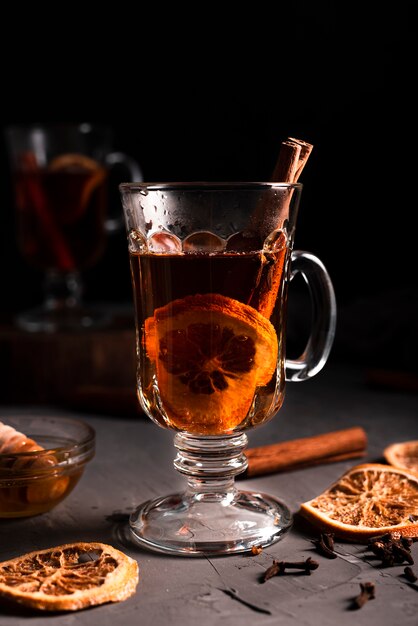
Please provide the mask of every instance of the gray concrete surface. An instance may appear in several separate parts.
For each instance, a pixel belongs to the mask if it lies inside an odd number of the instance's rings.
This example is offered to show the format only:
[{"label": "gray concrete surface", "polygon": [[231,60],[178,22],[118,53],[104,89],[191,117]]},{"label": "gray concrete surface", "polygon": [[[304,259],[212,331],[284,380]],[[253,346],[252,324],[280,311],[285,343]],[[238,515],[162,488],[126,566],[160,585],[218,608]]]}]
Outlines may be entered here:
[{"label": "gray concrete surface", "polygon": [[[282,540],[256,556],[245,555],[211,558],[190,558],[167,556],[143,550],[131,543],[124,520],[132,509],[143,500],[180,490],[185,481],[173,468],[173,434],[156,426],[146,418],[124,418],[70,413],[57,410],[56,414],[75,415],[88,421],[97,431],[97,453],[73,493],[50,513],[27,519],[0,520],[0,562],[33,550],[76,541],[98,541],[110,543],[138,560],[141,580],[135,595],[124,602],[104,605],[76,612],[46,615],[0,608],[0,626],[56,626],[120,625],[163,626],[170,624],[189,626],[231,626],[276,625],[297,626],[330,625],[406,626],[418,624],[418,586],[407,583],[402,575],[405,564],[382,569],[377,561],[369,558],[364,546],[336,541],[337,559],[329,560],[317,553],[312,543],[312,531],[296,516],[292,530]],[[369,443],[367,455],[363,458],[239,481],[243,489],[254,489],[282,497],[295,513],[301,503],[317,495],[351,466],[364,461],[380,461],[385,446],[392,442],[418,438],[418,394],[367,388],[362,372],[329,365],[316,378],[303,383],[289,384],[283,409],[271,422],[249,433],[249,445],[260,445],[358,425],[365,427]],[[315,557],[320,567],[309,576],[296,574],[276,577],[261,585],[260,576],[273,560],[300,560]],[[352,599],[360,592],[359,582],[375,582],[376,598],[357,611],[350,610]],[[9,414],[26,413],[51,414],[52,408],[0,407],[0,417],[4,422]],[[412,553],[418,563],[418,543],[414,543]]]}]

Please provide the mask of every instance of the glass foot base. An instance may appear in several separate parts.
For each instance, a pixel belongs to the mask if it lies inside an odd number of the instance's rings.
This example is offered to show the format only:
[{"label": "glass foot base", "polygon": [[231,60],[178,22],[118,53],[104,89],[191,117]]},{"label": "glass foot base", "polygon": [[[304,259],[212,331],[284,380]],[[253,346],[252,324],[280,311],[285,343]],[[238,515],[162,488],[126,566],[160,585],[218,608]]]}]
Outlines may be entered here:
[{"label": "glass foot base", "polygon": [[15,321],[18,328],[30,332],[43,332],[50,333],[62,331],[76,331],[102,328],[111,323],[111,315],[105,312],[84,307],[76,308],[50,310],[40,307],[26,312],[17,316]]},{"label": "glass foot base", "polygon": [[269,495],[244,491],[236,491],[221,498],[218,494],[202,494],[190,496],[186,493],[172,495],[143,503],[130,517],[130,528],[131,536],[135,543],[154,551],[186,556],[220,555],[245,552],[256,546],[266,546],[276,542],[291,528],[292,516],[287,506]]}]

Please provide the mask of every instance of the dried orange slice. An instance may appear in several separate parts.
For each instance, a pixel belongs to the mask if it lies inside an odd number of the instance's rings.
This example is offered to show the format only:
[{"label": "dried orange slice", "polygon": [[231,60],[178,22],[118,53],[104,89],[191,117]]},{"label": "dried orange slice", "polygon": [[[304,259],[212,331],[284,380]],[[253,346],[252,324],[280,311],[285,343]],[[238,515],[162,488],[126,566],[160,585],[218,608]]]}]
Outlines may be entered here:
[{"label": "dried orange slice", "polygon": [[361,542],[370,537],[396,531],[405,536],[418,537],[418,477],[410,472],[382,464],[370,463],[356,466],[349,470],[319,496],[301,505],[299,513],[322,530],[333,532],[338,537]]},{"label": "dried orange slice", "polygon": [[109,545],[97,542],[66,544],[44,550],[35,551],[4,562],[0,563],[0,599],[5,599],[28,607],[50,611],[77,610],[89,606],[124,600],[134,594],[139,580],[138,565],[135,560]]},{"label": "dried orange slice", "polygon": [[101,165],[93,159],[85,155],[77,153],[66,153],[58,156],[51,160],[49,167],[49,171],[70,170],[86,170],[93,171],[101,169]]},{"label": "dried orange slice", "polygon": [[397,442],[385,448],[384,452],[384,456],[387,462],[392,466],[410,471],[418,475],[418,441],[407,441],[403,442]]},{"label": "dried orange slice", "polygon": [[238,301],[218,294],[187,296],[155,310],[154,316],[145,321],[145,349],[150,360],[155,362],[160,396],[163,407],[173,426],[195,434],[223,434],[233,429],[245,419],[254,399],[256,388],[268,384],[275,373],[278,353],[277,335],[271,323],[253,308]]},{"label": "dried orange slice", "polygon": [[73,180],[71,187],[66,187],[65,193],[60,195],[60,219],[68,223],[72,223],[78,219],[86,210],[92,197],[93,192],[99,188],[104,182],[107,176],[107,170],[93,159],[85,155],[76,153],[67,153],[54,158],[49,165],[49,171],[56,173],[61,173],[78,176],[77,180]]}]

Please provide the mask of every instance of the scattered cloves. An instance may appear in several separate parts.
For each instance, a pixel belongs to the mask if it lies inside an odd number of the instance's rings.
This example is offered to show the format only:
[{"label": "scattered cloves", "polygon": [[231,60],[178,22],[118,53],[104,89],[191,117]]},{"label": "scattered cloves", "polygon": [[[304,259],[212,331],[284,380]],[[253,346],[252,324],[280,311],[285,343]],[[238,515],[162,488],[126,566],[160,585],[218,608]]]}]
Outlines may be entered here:
[{"label": "scattered cloves", "polygon": [[369,550],[373,552],[382,562],[382,566],[389,567],[394,565],[395,561],[393,553],[391,547],[391,545],[381,540],[375,540],[369,544]]},{"label": "scattered cloves", "polygon": [[368,545],[368,549],[374,553],[382,562],[382,566],[389,567],[406,562],[410,565],[414,564],[414,560],[410,549],[413,542],[412,538],[399,536],[389,533],[387,533],[381,536],[371,538]]},{"label": "scattered cloves", "polygon": [[272,565],[267,569],[261,579],[261,582],[264,582],[273,577],[277,575],[282,575],[286,573],[286,570],[293,569],[298,570],[302,573],[303,572],[308,575],[310,575],[312,571],[319,567],[319,563],[315,561],[309,556],[305,561],[296,562],[278,561],[274,560]]},{"label": "scattered cloves", "polygon": [[360,587],[361,591],[359,595],[353,600],[352,609],[359,609],[370,600],[375,598],[375,587],[374,583],[370,582],[366,582],[364,583],[360,583]]}]

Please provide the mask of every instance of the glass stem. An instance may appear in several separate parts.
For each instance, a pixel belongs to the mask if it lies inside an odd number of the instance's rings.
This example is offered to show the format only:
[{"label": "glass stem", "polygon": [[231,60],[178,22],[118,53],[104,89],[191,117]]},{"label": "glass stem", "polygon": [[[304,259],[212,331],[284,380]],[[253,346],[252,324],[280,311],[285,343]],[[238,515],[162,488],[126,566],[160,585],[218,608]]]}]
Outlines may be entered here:
[{"label": "glass stem", "polygon": [[236,492],[235,485],[235,476],[245,471],[249,464],[243,450],[247,447],[248,441],[246,434],[204,438],[181,433],[176,433],[174,440],[174,444],[177,450],[177,455],[174,461],[174,466],[178,471],[186,476],[188,480],[187,495],[199,500],[219,500],[232,499]]},{"label": "glass stem", "polygon": [[54,270],[48,270],[45,276],[44,284],[45,304],[47,310],[54,311],[78,308],[81,304],[82,296],[82,283],[80,275],[77,271],[64,273]]}]

